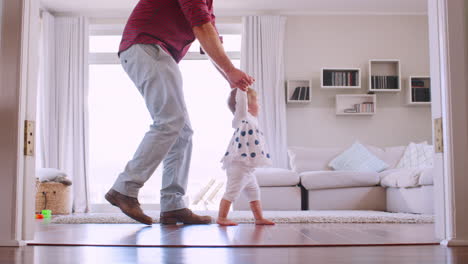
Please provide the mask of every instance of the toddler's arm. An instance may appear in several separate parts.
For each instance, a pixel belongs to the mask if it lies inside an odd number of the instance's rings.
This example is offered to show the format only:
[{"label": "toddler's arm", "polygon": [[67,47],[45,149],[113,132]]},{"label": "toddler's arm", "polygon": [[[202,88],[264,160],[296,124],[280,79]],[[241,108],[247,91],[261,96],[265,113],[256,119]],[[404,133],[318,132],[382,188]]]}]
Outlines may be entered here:
[{"label": "toddler's arm", "polygon": [[235,114],[235,118],[242,119],[246,117],[247,116],[248,108],[248,103],[247,94],[246,92],[239,89],[237,89],[236,94],[236,105],[235,110],[236,108]]}]

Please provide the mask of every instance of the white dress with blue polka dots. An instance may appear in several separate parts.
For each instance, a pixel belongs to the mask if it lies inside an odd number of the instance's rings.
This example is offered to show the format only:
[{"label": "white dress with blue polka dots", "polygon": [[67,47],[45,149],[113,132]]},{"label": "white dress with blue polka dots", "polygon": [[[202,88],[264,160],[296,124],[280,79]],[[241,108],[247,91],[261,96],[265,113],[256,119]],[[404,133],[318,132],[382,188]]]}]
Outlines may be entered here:
[{"label": "white dress with blue polka dots", "polygon": [[252,115],[248,112],[247,93],[237,89],[236,98],[236,109],[232,123],[235,130],[226,152],[222,160],[221,161],[223,165],[223,169],[225,169],[234,162],[243,164],[250,167],[262,167],[271,166],[271,157],[267,150],[267,145],[265,141],[263,133],[259,127],[257,118]]}]

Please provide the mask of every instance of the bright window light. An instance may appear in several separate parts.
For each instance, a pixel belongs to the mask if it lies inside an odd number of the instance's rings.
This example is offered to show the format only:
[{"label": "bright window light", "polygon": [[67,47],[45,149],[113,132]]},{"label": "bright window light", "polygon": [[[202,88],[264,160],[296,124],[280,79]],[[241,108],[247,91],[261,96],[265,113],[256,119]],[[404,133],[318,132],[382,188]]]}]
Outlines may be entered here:
[{"label": "bright window light", "polygon": [[[232,122],[233,115],[227,107],[227,99],[230,91],[230,87],[226,81],[208,60],[183,60],[180,64],[183,77],[185,99],[194,132],[193,139],[193,146],[192,159],[189,177],[188,188],[188,194],[190,201],[194,201],[194,196],[213,178],[220,180],[225,180],[225,173],[221,168],[221,161],[233,133]],[[240,67],[240,60],[233,60],[234,66]],[[218,194],[218,200],[221,194],[225,192],[223,187]]]},{"label": "bright window light", "polygon": [[[90,178],[91,204],[106,203],[103,197],[110,188],[127,163],[132,157],[152,121],[140,94],[121,66],[117,64],[90,65],[89,72],[89,128],[90,136],[89,143],[90,163],[89,170]],[[199,191],[214,177],[225,181],[225,173],[221,168],[220,162],[232,134],[231,122],[233,117],[227,106],[227,97],[230,90],[229,85],[213,66],[209,60],[182,60],[179,64],[183,78],[185,99],[194,132],[193,139],[193,151],[187,193],[190,203]],[[143,204],[159,204],[162,172],[161,165],[151,178],[140,191],[139,201]],[[94,42],[89,48],[95,52],[115,52],[115,47],[121,39],[117,36],[103,36],[99,38],[91,36]],[[240,50],[240,36],[229,35],[230,37],[224,39],[225,46]],[[224,186],[220,191],[215,202],[217,202],[224,191]],[[233,60],[235,66],[240,67],[240,60]]]},{"label": "bright window light", "polygon": [[122,36],[114,35],[108,35],[104,36],[89,36],[89,52],[92,53],[116,53],[118,52]]},{"label": "bright window light", "polygon": [[[240,52],[241,50],[241,35],[237,34],[236,35],[232,34],[224,34],[220,36],[224,37],[223,38],[223,46],[226,52]],[[189,50],[189,52],[199,52],[200,50],[200,43],[196,39],[192,44]]]},{"label": "bright window light", "polygon": [[[88,98],[89,120],[89,163],[91,203],[105,203],[104,195],[111,187],[117,177],[123,170],[126,164],[132,157],[152,121],[139,92],[120,65],[90,65],[89,76],[89,94]],[[160,170],[158,170],[142,189],[139,198],[141,203],[159,203],[161,183]]]}]

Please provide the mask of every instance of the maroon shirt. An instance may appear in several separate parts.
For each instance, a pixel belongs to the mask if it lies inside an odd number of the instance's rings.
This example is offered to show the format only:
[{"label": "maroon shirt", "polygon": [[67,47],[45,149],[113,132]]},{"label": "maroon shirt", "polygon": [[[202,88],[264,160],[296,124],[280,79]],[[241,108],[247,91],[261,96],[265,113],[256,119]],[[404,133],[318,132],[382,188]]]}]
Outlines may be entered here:
[{"label": "maroon shirt", "polygon": [[195,38],[192,28],[210,22],[214,25],[215,19],[213,12],[212,0],[140,0],[131,15],[125,28],[119,50],[119,54],[126,50],[134,44],[156,44],[160,46],[178,62],[185,56]]}]

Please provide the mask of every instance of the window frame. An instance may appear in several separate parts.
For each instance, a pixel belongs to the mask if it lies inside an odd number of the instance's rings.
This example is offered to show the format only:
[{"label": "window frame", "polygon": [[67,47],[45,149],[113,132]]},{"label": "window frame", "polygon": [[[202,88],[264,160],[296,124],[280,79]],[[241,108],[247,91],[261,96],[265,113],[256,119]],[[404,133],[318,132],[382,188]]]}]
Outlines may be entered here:
[{"label": "window frame", "polygon": [[[124,29],[124,24],[90,24],[89,29],[89,36],[121,36]],[[120,61],[116,52],[89,52],[88,59],[88,65],[111,64],[120,64]],[[221,23],[216,25],[220,35],[231,34],[242,35],[242,29],[241,24],[235,23]],[[210,58],[205,54],[201,54],[198,52],[188,52],[182,60],[207,60]],[[229,58],[235,60],[241,60],[241,52],[239,51],[232,52],[232,51],[225,52]]]}]

